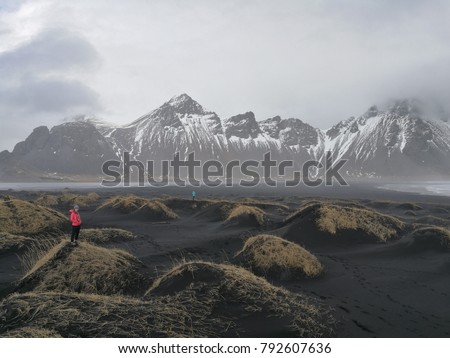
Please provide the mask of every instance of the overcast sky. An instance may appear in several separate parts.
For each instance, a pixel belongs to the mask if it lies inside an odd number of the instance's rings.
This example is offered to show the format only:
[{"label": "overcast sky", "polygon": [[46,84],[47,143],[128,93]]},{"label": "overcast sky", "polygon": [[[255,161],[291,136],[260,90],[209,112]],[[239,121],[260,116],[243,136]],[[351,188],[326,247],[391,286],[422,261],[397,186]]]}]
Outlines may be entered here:
[{"label": "overcast sky", "polygon": [[450,1],[416,0],[350,0],[332,1],[310,0],[242,0],[238,1],[190,0],[80,0],[74,1],[52,0],[0,0],[0,149],[11,149],[18,140],[23,140],[38,124],[53,125],[78,114],[94,115],[117,124],[127,123],[162,104],[174,95],[186,92],[205,107],[225,117],[252,110],[259,121],[276,115],[299,118],[319,128],[326,128],[352,115],[359,115],[371,105],[395,98],[414,96],[435,98],[445,105],[450,103]]}]

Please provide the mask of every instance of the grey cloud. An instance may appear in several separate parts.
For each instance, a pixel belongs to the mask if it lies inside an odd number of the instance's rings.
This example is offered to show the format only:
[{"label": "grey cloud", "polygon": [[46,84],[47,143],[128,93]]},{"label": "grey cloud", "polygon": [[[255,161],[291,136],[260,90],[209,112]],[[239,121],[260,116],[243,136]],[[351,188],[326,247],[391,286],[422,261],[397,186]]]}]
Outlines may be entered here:
[{"label": "grey cloud", "polygon": [[17,10],[25,1],[26,0],[2,0],[0,3],[0,12],[9,12]]},{"label": "grey cloud", "polygon": [[[182,6],[183,1],[143,2],[133,7],[119,1],[103,1],[102,24],[121,24],[121,28],[110,37],[100,30],[94,35],[103,39],[102,50],[113,71],[103,73],[102,97],[110,111],[107,118],[125,123],[158,106],[174,93],[187,92],[206,106],[224,117],[251,110],[255,113],[258,120],[278,115],[285,117],[300,117],[313,125],[324,129],[352,115],[359,115],[373,104],[381,104],[393,97],[423,96],[429,93],[443,103],[450,103],[450,92],[447,85],[450,72],[450,28],[448,19],[450,15],[450,2],[445,0],[350,0],[334,1],[281,0],[276,2],[268,0],[229,1],[225,2],[193,0],[189,6]],[[76,6],[78,14],[91,14],[89,1]],[[110,83],[120,84],[120,88],[111,88]],[[150,20],[149,14],[159,13]]]},{"label": "grey cloud", "polygon": [[[401,97],[429,97],[448,107],[450,103],[450,66],[450,0],[347,0],[337,1],[315,0],[232,0],[228,1],[192,0],[187,7],[184,0],[126,2],[119,0],[80,0],[75,2],[45,1],[49,8],[39,16],[45,28],[63,27],[80,31],[72,32],[61,29],[48,30],[38,34],[27,43],[11,52],[0,54],[0,122],[7,118],[34,118],[33,125],[48,124],[49,118],[61,118],[85,111],[92,113],[100,101],[90,86],[101,92],[102,108],[95,112],[113,122],[126,123],[155,108],[176,93],[187,92],[208,108],[225,117],[252,110],[259,120],[278,115],[285,117],[299,117],[313,125],[324,129],[350,116],[362,114],[370,105]],[[92,79],[82,73],[94,74]],[[105,62],[99,60],[98,50]]]},{"label": "grey cloud", "polygon": [[[28,135],[35,126],[43,124],[51,125],[59,121],[63,116],[69,116],[81,112],[91,112],[101,109],[98,94],[86,84],[77,79],[80,73],[89,73],[96,69],[100,63],[99,55],[89,41],[80,35],[63,29],[53,29],[40,33],[25,44],[7,52],[0,53],[0,75],[2,79],[0,83],[0,122],[2,129],[0,137],[3,149],[12,147],[14,143]],[[11,139],[11,133],[16,137]]]},{"label": "grey cloud", "polygon": [[0,103],[4,106],[15,106],[21,109],[21,111],[25,110],[37,112],[58,112],[67,110],[69,108],[81,107],[98,108],[98,95],[88,87],[77,81],[70,80],[46,79],[29,78],[22,82],[19,86],[0,92]]},{"label": "grey cloud", "polygon": [[99,63],[99,57],[93,46],[84,38],[80,35],[63,29],[52,29],[39,34],[27,43],[13,50],[0,55],[0,73],[7,76],[18,75],[24,75],[44,71],[54,72],[74,69],[93,70]]}]

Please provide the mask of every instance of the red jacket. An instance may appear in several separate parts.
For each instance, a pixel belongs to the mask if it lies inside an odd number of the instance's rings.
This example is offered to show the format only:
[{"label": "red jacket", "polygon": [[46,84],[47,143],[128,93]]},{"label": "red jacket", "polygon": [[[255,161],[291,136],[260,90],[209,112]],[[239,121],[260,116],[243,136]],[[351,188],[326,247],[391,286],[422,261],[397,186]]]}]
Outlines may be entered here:
[{"label": "red jacket", "polygon": [[80,214],[76,212],[74,211],[76,210],[71,209],[70,211],[71,215],[70,216],[70,220],[72,224],[72,226],[80,226],[82,222],[81,219]]}]

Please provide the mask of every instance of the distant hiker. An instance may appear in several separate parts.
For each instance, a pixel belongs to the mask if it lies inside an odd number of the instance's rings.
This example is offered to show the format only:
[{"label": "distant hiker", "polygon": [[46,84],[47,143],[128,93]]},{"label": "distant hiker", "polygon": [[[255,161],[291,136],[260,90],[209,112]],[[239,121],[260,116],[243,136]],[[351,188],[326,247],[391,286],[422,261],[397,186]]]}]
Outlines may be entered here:
[{"label": "distant hiker", "polygon": [[192,200],[195,201],[196,196],[196,192],[194,191],[192,191]]},{"label": "distant hiker", "polygon": [[81,219],[79,212],[79,206],[75,205],[73,209],[70,210],[71,215],[70,216],[70,220],[72,224],[71,243],[72,247],[78,245],[78,239],[82,222]]}]

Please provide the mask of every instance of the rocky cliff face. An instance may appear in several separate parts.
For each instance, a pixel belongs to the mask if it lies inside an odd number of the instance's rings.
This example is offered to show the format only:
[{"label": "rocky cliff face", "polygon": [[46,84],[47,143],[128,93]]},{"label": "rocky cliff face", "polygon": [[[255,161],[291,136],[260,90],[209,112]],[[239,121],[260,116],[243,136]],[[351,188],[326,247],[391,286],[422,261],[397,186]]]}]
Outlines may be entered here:
[{"label": "rocky cliff face", "polygon": [[36,128],[23,142],[19,142],[11,153],[5,154],[5,158],[0,161],[0,168],[4,168],[1,173],[8,176],[41,176],[61,175],[78,176],[101,176],[101,165],[107,159],[117,158],[110,144],[100,132],[92,124],[79,122],[69,122],[54,127],[50,130],[43,126]]}]

